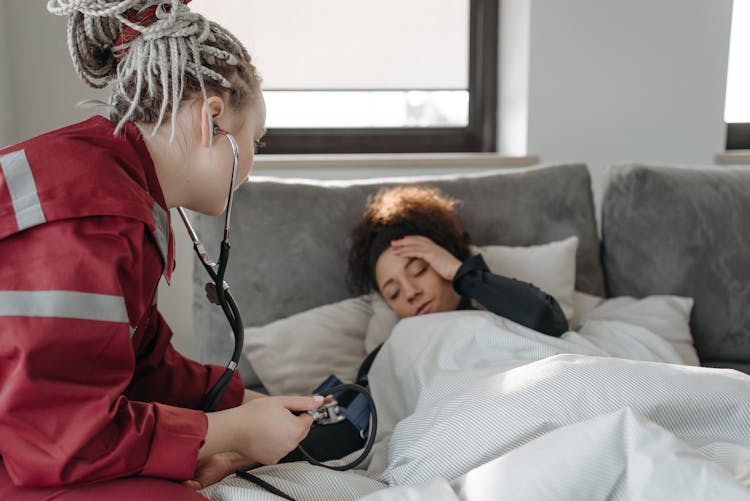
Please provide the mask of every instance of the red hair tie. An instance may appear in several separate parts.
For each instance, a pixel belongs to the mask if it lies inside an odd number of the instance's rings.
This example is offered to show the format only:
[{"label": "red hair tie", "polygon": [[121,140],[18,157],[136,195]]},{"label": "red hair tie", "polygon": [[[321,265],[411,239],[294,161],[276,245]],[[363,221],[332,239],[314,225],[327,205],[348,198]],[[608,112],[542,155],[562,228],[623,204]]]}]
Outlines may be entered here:
[{"label": "red hair tie", "polygon": [[[167,14],[171,11],[171,4],[166,2],[158,5],[152,5],[141,10],[130,9],[124,13],[124,17],[130,22],[144,28],[148,27],[155,23],[158,19],[156,13],[160,5]],[[113,42],[113,49],[115,58],[119,61],[127,52],[129,47],[129,43],[140,35],[140,31],[124,23],[122,30],[119,36]],[[182,0],[182,4],[187,4],[192,0]]]}]

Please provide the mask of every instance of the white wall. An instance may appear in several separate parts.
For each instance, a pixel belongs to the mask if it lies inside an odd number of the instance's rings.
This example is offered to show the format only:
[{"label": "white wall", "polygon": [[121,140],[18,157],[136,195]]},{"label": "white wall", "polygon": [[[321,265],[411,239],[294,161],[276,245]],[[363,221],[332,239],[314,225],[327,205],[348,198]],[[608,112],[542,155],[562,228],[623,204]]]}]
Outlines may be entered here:
[{"label": "white wall", "polygon": [[[532,153],[544,162],[581,161],[588,163],[593,174],[596,197],[600,197],[602,172],[609,165],[627,160],[711,164],[713,155],[723,149],[725,127],[722,122],[730,23],[731,0],[503,0],[502,26],[514,29],[501,38],[501,63],[500,118],[513,126],[498,138],[510,154]],[[92,112],[75,109],[75,103],[84,98],[103,98],[106,93],[85,88],[72,70],[65,43],[65,20],[46,13],[43,0],[3,0],[0,4],[0,66],[12,70],[0,72],[0,143],[7,144],[81,119]],[[178,267],[173,286],[160,291],[160,305],[177,335],[175,345],[188,354],[196,353],[192,336],[191,304],[192,256],[179,223],[174,225],[180,244],[177,255]],[[376,175],[429,174],[447,170],[406,168],[398,170],[346,169],[339,171],[261,171],[256,173],[291,176],[355,178]],[[528,95],[528,102],[513,105],[513,96]],[[12,120],[8,120],[8,102],[15,103]]]},{"label": "white wall", "polygon": [[682,162],[711,165],[713,155],[723,150],[725,131],[723,116],[730,28],[731,0],[546,0],[532,0],[531,5],[528,146],[530,152],[540,155],[543,161],[584,160],[591,167],[598,200],[601,190],[601,180],[605,166],[626,161]]},{"label": "white wall", "polygon": [[12,142],[39,134],[85,118],[93,114],[92,110],[77,108],[76,104],[85,99],[106,99],[107,92],[88,88],[79,80],[71,64],[66,41],[66,18],[47,14],[45,0],[1,0],[5,11],[0,13],[4,18],[0,24],[6,24],[13,94],[15,131],[16,135]]},{"label": "white wall", "polygon": [[4,69],[0,72],[0,147],[15,142],[17,136],[14,124],[14,118],[15,112],[13,107],[12,74],[10,60],[10,54],[9,45],[10,37],[7,31],[8,27],[8,17],[6,13],[6,4],[0,1],[0,68]]}]

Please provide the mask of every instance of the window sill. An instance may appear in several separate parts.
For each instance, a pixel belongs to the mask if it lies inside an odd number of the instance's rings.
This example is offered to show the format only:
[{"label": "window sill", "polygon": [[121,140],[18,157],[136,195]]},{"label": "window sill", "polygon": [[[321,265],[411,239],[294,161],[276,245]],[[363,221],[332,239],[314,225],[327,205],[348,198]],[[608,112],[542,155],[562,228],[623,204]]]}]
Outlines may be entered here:
[{"label": "window sill", "polygon": [[750,165],[750,150],[731,150],[716,154],[714,160],[717,165]]},{"label": "window sill", "polygon": [[257,169],[298,169],[343,168],[350,169],[354,167],[361,168],[396,167],[524,167],[539,164],[539,159],[536,155],[518,156],[502,156],[495,153],[441,153],[439,154],[324,154],[276,155],[257,155],[254,164]]}]

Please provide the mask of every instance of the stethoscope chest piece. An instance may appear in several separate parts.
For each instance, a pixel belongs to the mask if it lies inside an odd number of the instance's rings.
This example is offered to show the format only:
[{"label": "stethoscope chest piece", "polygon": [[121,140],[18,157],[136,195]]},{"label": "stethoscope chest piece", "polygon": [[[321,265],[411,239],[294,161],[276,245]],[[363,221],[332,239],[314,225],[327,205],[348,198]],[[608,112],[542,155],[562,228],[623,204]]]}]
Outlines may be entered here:
[{"label": "stethoscope chest piece", "polygon": [[334,424],[342,421],[347,418],[341,413],[338,403],[335,399],[316,409],[308,411],[308,412],[313,418],[315,422],[320,425],[325,425]]}]

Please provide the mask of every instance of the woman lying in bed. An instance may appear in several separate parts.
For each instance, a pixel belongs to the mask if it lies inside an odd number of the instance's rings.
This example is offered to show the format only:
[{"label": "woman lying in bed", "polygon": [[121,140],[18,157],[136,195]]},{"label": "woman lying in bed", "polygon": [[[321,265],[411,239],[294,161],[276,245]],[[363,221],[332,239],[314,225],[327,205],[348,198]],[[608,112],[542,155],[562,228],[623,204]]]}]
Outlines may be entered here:
[{"label": "woman lying in bed", "polygon": [[455,208],[459,200],[448,197],[434,187],[408,185],[383,189],[370,199],[364,213],[352,232],[352,244],[349,255],[349,278],[353,287],[364,293],[372,289],[378,291],[391,309],[401,318],[424,314],[472,308],[472,298],[488,310],[535,330],[557,337],[569,329],[561,308],[553,297],[530,284],[491,273],[481,255],[470,256],[470,238]]},{"label": "woman lying in bed", "polygon": [[[402,185],[383,189],[370,199],[361,218],[352,231],[352,243],[348,257],[349,279],[353,288],[362,293],[376,290],[399,318],[449,311],[473,309],[472,299],[489,311],[544,334],[559,337],[568,330],[568,323],[557,301],[550,295],[531,284],[491,273],[480,253],[471,257],[469,236],[455,208],[459,201],[445,195],[438,188],[418,185]],[[313,428],[302,445],[318,459],[338,458],[362,447],[364,441],[359,432],[346,420],[334,428],[328,427]],[[381,347],[367,355],[358,372],[357,382],[366,386],[368,372]],[[338,399],[342,404],[355,396],[353,392]],[[301,459],[294,451],[286,460]]]},{"label": "woman lying in bed", "polygon": [[[480,253],[471,257],[469,235],[455,208],[459,201],[444,194],[438,188],[421,185],[402,185],[382,189],[369,199],[366,209],[350,234],[352,242],[348,258],[349,280],[353,288],[362,293],[376,290],[399,318],[449,311],[473,309],[472,300],[494,313],[547,335],[558,337],[568,330],[567,320],[555,298],[531,284],[491,273]],[[358,380],[366,374],[380,348],[368,354],[359,371]]]}]

